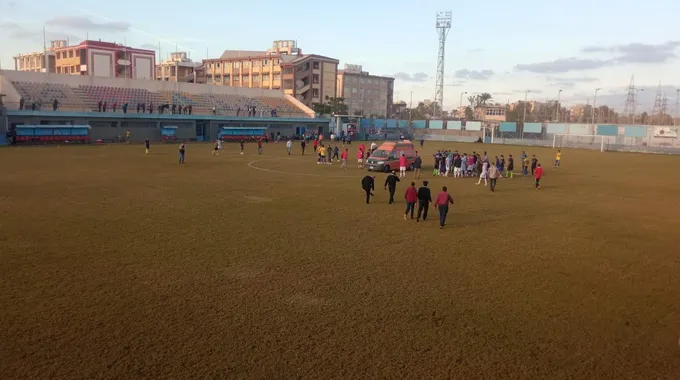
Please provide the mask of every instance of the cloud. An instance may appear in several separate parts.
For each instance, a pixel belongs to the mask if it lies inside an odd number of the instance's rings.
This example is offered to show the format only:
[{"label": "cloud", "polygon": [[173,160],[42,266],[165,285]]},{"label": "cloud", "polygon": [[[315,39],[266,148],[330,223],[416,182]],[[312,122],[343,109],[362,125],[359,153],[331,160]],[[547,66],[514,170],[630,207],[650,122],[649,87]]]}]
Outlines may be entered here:
[{"label": "cloud", "polygon": [[404,72],[399,72],[395,74],[394,73],[394,78],[397,79],[404,81],[411,82],[424,82],[429,79],[429,77],[426,73],[422,72],[418,72],[413,74],[409,74]]},{"label": "cloud", "polygon": [[43,41],[43,37],[48,40],[56,40],[63,39],[77,41],[81,40],[80,37],[62,33],[47,31],[43,34],[43,30],[41,29],[27,28],[17,23],[11,22],[5,22],[0,24],[0,29],[3,29],[9,32],[9,37],[13,39],[22,40],[26,40]]},{"label": "cloud", "polygon": [[[543,92],[542,90],[532,89],[528,89],[529,93],[534,94],[542,94]],[[528,90],[514,90],[511,92],[515,93],[519,93],[523,94]]]},{"label": "cloud", "polygon": [[514,95],[515,92],[495,92],[491,94],[495,96],[510,96]]},{"label": "cloud", "polygon": [[572,57],[573,58],[565,58],[536,63],[526,64],[519,64],[515,66],[515,70],[520,71],[524,71],[543,74],[548,74],[565,73],[573,71],[583,71],[601,68],[609,64],[608,61],[593,59],[580,59]]},{"label": "cloud", "polygon": [[549,76],[545,78],[549,83],[549,85],[553,87],[566,88],[571,88],[575,87],[579,83],[587,83],[598,82],[600,79],[593,77],[555,77]]},{"label": "cloud", "polygon": [[99,22],[93,22],[90,18],[82,16],[56,16],[46,21],[45,24],[51,26],[65,27],[75,29],[87,31],[99,31],[122,32],[126,32],[130,30],[131,24],[124,22],[113,21]]},{"label": "cloud", "polygon": [[665,63],[673,59],[678,57],[677,50],[680,45],[680,41],[669,41],[659,44],[631,43],[611,46],[587,46],[581,49],[581,53],[587,54],[606,53],[614,58],[562,58],[551,61],[527,64],[519,64],[515,66],[515,70],[546,74],[551,73],[562,73],[591,70],[606,67],[633,63],[638,64],[642,64]]},{"label": "cloud", "polygon": [[140,48],[145,49],[152,50],[156,50],[158,49],[158,45],[157,44],[153,44],[148,43],[140,45]]},{"label": "cloud", "polygon": [[480,71],[464,69],[460,69],[462,70],[457,70],[453,75],[457,78],[461,78],[471,80],[488,80],[495,73],[491,70],[486,69]]},{"label": "cloud", "polygon": [[482,52],[485,50],[481,48],[475,48],[473,49],[468,50],[468,53],[475,53]]}]

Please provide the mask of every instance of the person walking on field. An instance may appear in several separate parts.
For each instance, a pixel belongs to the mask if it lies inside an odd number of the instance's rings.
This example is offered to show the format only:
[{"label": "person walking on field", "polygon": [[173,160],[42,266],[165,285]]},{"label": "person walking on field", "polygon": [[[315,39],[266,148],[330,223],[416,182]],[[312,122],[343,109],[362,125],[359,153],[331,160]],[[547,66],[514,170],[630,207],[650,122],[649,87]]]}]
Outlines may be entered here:
[{"label": "person walking on field", "polygon": [[404,220],[407,220],[407,216],[410,211],[410,217],[412,221],[414,218],[414,212],[416,203],[418,198],[417,194],[417,190],[415,186],[415,182],[411,182],[411,186],[407,188],[405,192],[406,208],[404,215]]},{"label": "person walking on field", "polygon": [[416,157],[414,161],[414,179],[419,179],[420,177],[421,170],[422,166],[422,160],[420,156],[416,150],[415,155],[416,153]]},{"label": "person walking on field", "polygon": [[183,143],[181,143],[179,147],[179,162],[180,164],[184,164],[185,158],[185,144]]},{"label": "person walking on field", "polygon": [[540,180],[542,177],[544,173],[544,170],[541,164],[537,164],[537,167],[534,174],[535,178],[535,185],[536,189],[540,189]]},{"label": "person walking on field", "polygon": [[556,154],[555,162],[553,167],[555,168],[559,168],[561,160],[561,150],[558,150]]},{"label": "person walking on field", "polygon": [[531,174],[533,175],[535,174],[535,170],[537,166],[538,161],[535,155],[532,155],[531,164]]},{"label": "person walking on field", "polygon": [[364,153],[360,148],[357,154],[358,167],[359,169],[363,168],[363,159]]},{"label": "person walking on field", "polygon": [[219,155],[219,144],[217,139],[214,144],[214,148],[212,152],[213,155]]},{"label": "person walking on field", "polygon": [[306,141],[303,139],[301,142],[301,149],[302,155],[304,155],[306,146]]},{"label": "person walking on field", "polygon": [[418,211],[416,221],[419,222],[422,214],[423,221],[427,220],[429,205],[432,201],[431,192],[429,188],[427,187],[429,182],[427,181],[423,181],[423,186],[419,188],[417,192],[418,204]]},{"label": "person walking on field", "polygon": [[259,139],[258,140],[258,155],[261,155],[263,153],[263,149],[262,140],[261,138]]},{"label": "person walking on field", "polygon": [[346,169],[347,165],[348,155],[348,149],[346,148],[341,154],[341,168]]},{"label": "person walking on field", "polygon": [[446,219],[449,209],[449,204],[454,204],[454,201],[450,194],[448,194],[446,185],[444,186],[441,191],[438,195],[435,202],[435,209],[439,209],[440,219],[440,229],[443,229],[445,225]]},{"label": "person walking on field", "polygon": [[400,179],[401,178],[397,177],[395,170],[394,172],[393,170],[391,174],[387,176],[384,186],[385,190],[389,190],[389,199],[388,204],[392,204],[394,201],[394,195],[396,190],[396,186],[399,181],[400,183]]},{"label": "person walking on field", "polygon": [[488,175],[489,165],[488,161],[484,160],[482,164],[482,171],[479,178],[478,183],[477,181],[476,185],[479,185],[483,178],[485,186],[487,185],[487,179]]},{"label": "person walking on field", "polygon": [[147,138],[145,140],[145,154],[147,154],[148,156],[150,149],[150,140],[151,139]]},{"label": "person walking on field", "polygon": [[489,183],[490,190],[495,193],[496,182],[497,184],[497,179],[501,176],[501,172],[498,167],[494,166],[491,166],[488,171]]},{"label": "person walking on field", "polygon": [[366,195],[366,204],[370,204],[370,198],[374,194],[371,192],[375,190],[375,178],[374,176],[366,175],[362,180],[362,189],[365,191]]},{"label": "person walking on field", "polygon": [[407,161],[406,157],[404,153],[403,152],[399,158],[400,173],[399,177],[401,178],[405,178],[406,177]]},{"label": "person walking on field", "polygon": [[287,151],[288,155],[291,155],[292,151],[292,140],[290,139],[289,138],[286,144]]}]

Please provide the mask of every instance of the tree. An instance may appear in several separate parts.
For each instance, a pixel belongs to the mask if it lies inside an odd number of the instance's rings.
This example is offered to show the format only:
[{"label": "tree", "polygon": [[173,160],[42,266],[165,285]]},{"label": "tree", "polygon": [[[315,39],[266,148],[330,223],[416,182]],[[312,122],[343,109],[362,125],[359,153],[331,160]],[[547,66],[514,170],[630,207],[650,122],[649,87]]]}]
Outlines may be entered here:
[{"label": "tree", "polygon": [[476,106],[477,102],[477,97],[473,95],[472,96],[468,96],[467,99],[470,104],[472,107]]},{"label": "tree", "polygon": [[349,108],[344,102],[344,98],[338,97],[333,97],[325,96],[325,103],[319,103],[313,104],[313,109],[315,113],[322,114],[330,114],[345,115],[349,112]]},{"label": "tree", "polygon": [[472,108],[468,106],[468,107],[465,108],[465,118],[468,120],[474,120],[474,112]]},{"label": "tree", "polygon": [[487,105],[487,101],[488,103],[492,98],[492,96],[488,93],[483,93],[478,95],[477,95],[475,100],[477,108],[478,107]]}]

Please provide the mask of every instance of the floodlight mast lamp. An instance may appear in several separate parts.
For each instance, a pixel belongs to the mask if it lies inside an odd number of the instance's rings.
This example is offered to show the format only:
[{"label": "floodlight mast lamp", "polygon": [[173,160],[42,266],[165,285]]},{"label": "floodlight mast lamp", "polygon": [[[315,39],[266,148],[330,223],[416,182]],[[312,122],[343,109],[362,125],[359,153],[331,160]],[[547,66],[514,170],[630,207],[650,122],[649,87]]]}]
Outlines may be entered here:
[{"label": "floodlight mast lamp", "polygon": [[[435,97],[435,105],[434,116],[439,116],[440,118],[442,114],[443,102],[444,73],[445,67],[445,50],[446,40],[452,24],[452,11],[447,11],[445,12],[438,12],[436,16],[436,25],[439,41],[436,80]],[[437,105],[439,106],[439,110],[436,109]]]}]

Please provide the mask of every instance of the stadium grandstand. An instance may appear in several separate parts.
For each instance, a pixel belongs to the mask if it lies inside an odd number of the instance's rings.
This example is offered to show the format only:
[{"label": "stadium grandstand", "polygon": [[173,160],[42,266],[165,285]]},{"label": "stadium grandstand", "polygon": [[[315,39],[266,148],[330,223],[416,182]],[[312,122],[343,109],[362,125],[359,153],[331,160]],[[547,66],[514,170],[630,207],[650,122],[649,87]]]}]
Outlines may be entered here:
[{"label": "stadium grandstand", "polygon": [[[215,139],[221,128],[227,126],[234,128],[257,125],[266,129],[269,135],[293,136],[309,130],[319,131],[328,128],[329,119],[316,119],[313,111],[295,98],[278,90],[247,88],[201,84],[88,76],[64,75],[2,70],[0,74],[0,93],[4,94],[4,105],[11,125],[31,124],[86,124],[92,126],[92,137],[112,138],[111,126],[121,129],[158,127],[169,124],[185,130],[179,135],[200,140]],[[96,131],[97,127],[107,127],[109,132]],[[137,133],[139,140],[149,133]],[[152,133],[154,138],[161,139],[160,133]]]}]

